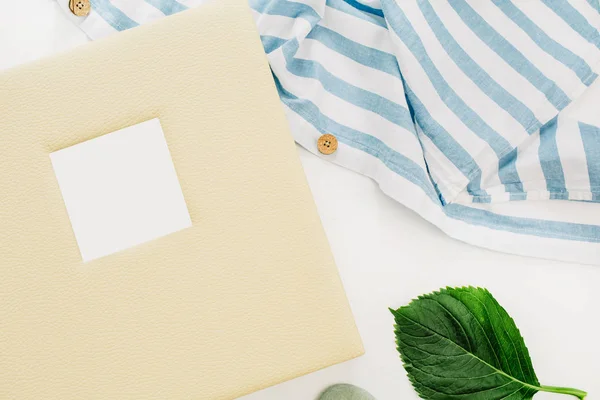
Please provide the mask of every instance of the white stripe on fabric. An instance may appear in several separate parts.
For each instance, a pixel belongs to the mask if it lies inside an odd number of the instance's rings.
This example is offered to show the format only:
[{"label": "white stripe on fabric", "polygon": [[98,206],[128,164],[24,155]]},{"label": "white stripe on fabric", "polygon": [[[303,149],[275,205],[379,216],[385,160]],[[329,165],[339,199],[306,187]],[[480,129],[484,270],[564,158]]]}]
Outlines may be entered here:
[{"label": "white stripe on fabric", "polygon": [[560,222],[584,224],[587,225],[600,225],[600,213],[597,212],[597,204],[584,202],[575,202],[567,200],[557,200],[553,201],[547,201],[540,204],[539,202],[519,202],[492,204],[474,204],[469,207],[492,211],[498,214],[512,217],[525,218],[532,218],[544,220],[549,219]]},{"label": "white stripe on fabric", "polygon": [[553,81],[568,95],[572,93],[581,92],[585,87],[574,72],[568,68],[544,51],[516,24],[494,5],[490,2],[483,3],[479,1],[467,0],[471,7],[487,21],[492,27],[518,50],[544,75]]},{"label": "white stripe on fabric", "polygon": [[415,3],[405,3],[403,6],[408,14],[416,32],[423,42],[427,44],[427,50],[434,64],[448,84],[467,105],[474,111],[493,129],[507,139],[511,146],[515,147],[528,136],[526,129],[516,120],[482,91],[453,61],[442,46]]},{"label": "white stripe on fabric", "polygon": [[558,119],[558,126],[556,134],[557,145],[565,179],[565,186],[569,193],[569,199],[576,200],[592,200],[593,197],[591,191],[585,152],[579,128],[578,121],[560,116]]},{"label": "white stripe on fabric", "polygon": [[517,7],[541,28],[550,37],[582,58],[592,67],[599,62],[598,57],[598,49],[582,37],[574,30],[560,17],[540,1],[530,2],[519,1],[514,3]]},{"label": "white stripe on fabric", "polygon": [[388,30],[383,27],[378,26],[343,12],[331,7],[326,7],[325,12],[325,17],[318,24],[332,30],[345,37],[353,41],[390,54],[394,52],[393,47],[388,36]]},{"label": "white stripe on fabric", "polygon": [[299,59],[304,59],[317,61],[335,76],[347,82],[351,82],[356,86],[362,89],[369,91],[406,107],[403,85],[401,80],[376,69],[358,63],[353,60],[330,49],[317,40],[311,39],[305,39],[302,43],[295,57]]},{"label": "white stripe on fabric", "polygon": [[524,190],[527,194],[527,199],[531,200],[538,196],[534,193],[547,192],[545,177],[540,164],[539,153],[540,140],[539,135],[539,130],[533,134],[517,148],[518,150],[516,162],[516,167],[520,177]]},{"label": "white stripe on fabric", "polygon": [[401,77],[396,57],[392,54],[381,51],[373,47],[369,46],[369,43],[376,43],[378,38],[365,33],[361,44],[353,41],[328,28],[318,24],[313,29],[307,37],[319,41],[326,46],[350,59],[355,61],[372,69],[383,72],[400,81]]},{"label": "white stripe on fabric", "polygon": [[467,54],[497,82],[513,96],[525,104],[534,114],[539,121],[549,121],[556,113],[555,108],[542,93],[495,52],[491,49],[473,32],[469,29],[451,6],[446,1],[434,1],[430,3],[438,15],[443,15],[445,25],[450,33],[461,45]]},{"label": "white stripe on fabric", "polygon": [[416,138],[415,134],[375,113],[350,103],[332,94],[326,90],[318,79],[301,77],[293,74],[288,70],[286,61],[281,50],[269,54],[269,58],[273,71],[280,79],[284,88],[300,98],[310,98],[318,107],[323,114],[337,122],[362,132],[370,134],[380,139],[391,148],[407,156],[417,163],[423,160],[422,151]]},{"label": "white stripe on fabric", "polygon": [[127,16],[139,24],[144,24],[164,17],[165,15],[163,12],[142,0],[109,0],[113,5],[121,10]]}]

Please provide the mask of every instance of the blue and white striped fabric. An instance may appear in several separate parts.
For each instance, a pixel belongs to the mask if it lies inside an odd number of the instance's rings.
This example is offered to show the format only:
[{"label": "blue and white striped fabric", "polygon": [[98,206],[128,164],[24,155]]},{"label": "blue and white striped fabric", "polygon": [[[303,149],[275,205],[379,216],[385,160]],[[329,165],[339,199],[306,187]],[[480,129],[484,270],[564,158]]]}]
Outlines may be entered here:
[{"label": "blue and white striped fabric", "polygon": [[[600,74],[600,3],[595,0],[249,0],[295,140],[317,155],[316,139],[324,133],[334,133],[341,145],[336,153],[325,158],[375,179],[385,193],[412,209],[454,238],[494,250],[600,265],[600,93],[588,88]],[[191,1],[159,0],[91,0],[94,12],[80,25],[93,39],[196,5]],[[583,116],[564,110],[573,100],[595,110]]]}]

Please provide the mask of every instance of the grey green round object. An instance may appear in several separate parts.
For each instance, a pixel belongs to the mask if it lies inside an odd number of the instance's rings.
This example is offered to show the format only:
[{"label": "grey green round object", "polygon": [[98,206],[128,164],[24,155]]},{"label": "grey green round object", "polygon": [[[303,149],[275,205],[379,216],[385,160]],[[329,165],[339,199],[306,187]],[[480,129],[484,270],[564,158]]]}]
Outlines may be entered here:
[{"label": "grey green round object", "polygon": [[326,389],[320,396],[317,400],[376,400],[372,395],[363,389],[349,384],[336,384]]}]

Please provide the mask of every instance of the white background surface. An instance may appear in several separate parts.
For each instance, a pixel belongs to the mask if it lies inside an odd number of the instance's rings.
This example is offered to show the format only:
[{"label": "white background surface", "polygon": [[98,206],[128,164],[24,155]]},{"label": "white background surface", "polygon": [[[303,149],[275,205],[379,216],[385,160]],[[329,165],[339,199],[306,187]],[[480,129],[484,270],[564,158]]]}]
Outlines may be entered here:
[{"label": "white background surface", "polygon": [[[452,240],[413,213],[382,194],[372,181],[322,160],[299,148],[299,153],[345,286],[366,350],[365,356],[247,396],[242,400],[312,400],[328,385],[339,382],[350,382],[366,388],[380,400],[403,399],[418,399],[406,377],[396,352],[393,333],[393,321],[387,307],[400,307],[418,295],[444,286],[475,285],[487,287],[514,318],[528,346],[539,380],[545,385],[572,386],[589,391],[591,399],[600,398],[600,297],[595,293],[600,285],[600,268],[506,255],[477,248]],[[70,48],[86,41],[86,37],[63,16],[62,12],[52,0],[0,0],[0,70],[5,68]],[[557,395],[537,394],[536,399],[562,398]],[[581,111],[575,108],[571,111],[576,114]]]}]

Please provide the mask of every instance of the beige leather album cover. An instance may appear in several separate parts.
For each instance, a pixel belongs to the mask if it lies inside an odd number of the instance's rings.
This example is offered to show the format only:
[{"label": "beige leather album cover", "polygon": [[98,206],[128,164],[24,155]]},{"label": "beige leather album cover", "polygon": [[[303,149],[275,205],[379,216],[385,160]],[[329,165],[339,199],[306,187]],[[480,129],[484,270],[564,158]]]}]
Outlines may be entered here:
[{"label": "beige leather album cover", "polygon": [[[81,47],[72,52],[0,74],[0,329],[0,399],[28,400],[159,399],[230,399],[360,355],[362,345],[290,134],[249,9],[243,0],[217,0],[193,10]],[[115,241],[114,246],[97,247],[102,240]],[[141,236],[123,245],[131,232]],[[162,191],[174,193],[164,202]],[[174,219],[158,220],[171,212]]]}]

